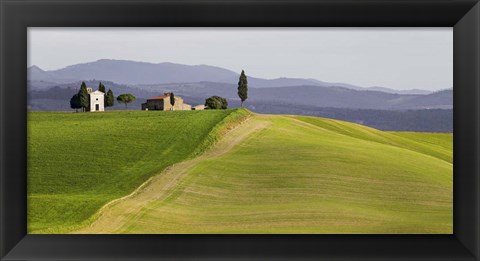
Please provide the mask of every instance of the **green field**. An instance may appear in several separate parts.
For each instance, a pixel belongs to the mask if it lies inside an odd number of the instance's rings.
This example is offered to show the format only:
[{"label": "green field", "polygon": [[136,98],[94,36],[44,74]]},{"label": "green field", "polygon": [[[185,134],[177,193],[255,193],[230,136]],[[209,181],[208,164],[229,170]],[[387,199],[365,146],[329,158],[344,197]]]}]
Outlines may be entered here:
[{"label": "green field", "polygon": [[128,111],[96,113],[31,112],[28,117],[28,233],[61,233],[78,227],[89,222],[92,217],[103,205],[112,200],[129,194],[149,178],[169,166],[201,152],[218,138],[224,128],[246,116],[249,112],[229,110],[225,111],[178,111],[158,112]]},{"label": "green field", "polygon": [[[75,227],[74,233],[406,233],[453,233],[453,193],[452,134],[384,132],[352,123],[312,117],[256,114],[247,121],[229,132],[211,149],[198,157],[179,163],[157,175],[137,193],[103,209],[91,225],[81,226],[93,220],[92,214],[108,201],[128,194],[149,177],[174,163],[185,159],[195,151],[200,152],[224,131],[218,126],[212,135],[207,133],[231,111],[199,111],[195,112],[115,112],[98,114],[34,113],[29,117],[29,232],[40,233],[47,231],[65,231]],[[108,149],[92,152],[89,148],[100,140]],[[97,124],[105,125],[100,136]],[[55,132],[48,131],[53,125],[59,127]],[[202,142],[203,137],[210,137],[210,141]],[[161,123],[170,128],[160,128]]]}]

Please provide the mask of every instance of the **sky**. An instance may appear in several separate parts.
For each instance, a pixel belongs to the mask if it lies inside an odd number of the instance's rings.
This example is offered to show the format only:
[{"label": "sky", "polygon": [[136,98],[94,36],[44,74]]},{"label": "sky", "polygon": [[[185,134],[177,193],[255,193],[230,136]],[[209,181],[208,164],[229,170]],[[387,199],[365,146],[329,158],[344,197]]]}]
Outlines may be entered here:
[{"label": "sky", "polygon": [[323,81],[347,83],[365,87],[378,86],[401,90],[413,89],[436,90],[451,88],[453,84],[453,31],[452,27],[438,28],[251,28],[63,28],[49,28],[29,27],[28,32],[28,66],[36,65],[44,70],[56,70],[70,65],[95,61],[101,59],[129,60],[155,63],[168,62],[192,65],[204,64],[221,67],[240,73],[242,69],[250,76],[271,79],[280,77],[311,78]]}]

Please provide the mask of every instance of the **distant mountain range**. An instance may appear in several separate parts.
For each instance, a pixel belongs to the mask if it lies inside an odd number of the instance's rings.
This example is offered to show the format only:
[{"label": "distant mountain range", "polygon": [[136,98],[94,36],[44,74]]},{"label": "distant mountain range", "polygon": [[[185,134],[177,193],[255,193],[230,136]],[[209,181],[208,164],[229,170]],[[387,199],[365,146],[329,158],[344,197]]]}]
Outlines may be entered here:
[{"label": "distant mountain range", "polygon": [[[264,79],[248,76],[249,86],[248,99],[245,104],[248,109],[258,113],[312,115],[350,121],[385,130],[410,131],[449,132],[453,131],[453,89],[431,92],[420,90],[400,91],[382,87],[370,87],[366,88],[344,83],[331,83],[313,79],[291,78]],[[194,105],[204,104],[206,98],[215,95],[227,98],[230,107],[239,107],[240,103],[237,93],[237,85],[239,74],[223,68],[205,65],[185,65],[169,63],[154,64],[150,63],[113,60],[100,60],[95,62],[73,65],[59,70],[45,71],[35,66],[27,68],[28,82],[28,105],[30,110],[51,111],[71,111],[69,101],[73,94],[77,93],[82,81],[96,89],[100,81],[116,95],[123,93],[131,93],[137,97],[136,101],[129,105],[129,109],[139,110],[143,102],[148,98],[171,90],[177,95],[183,97],[186,103]],[[123,106],[116,105],[109,110],[124,109]]]},{"label": "distant mountain range", "polygon": [[[381,98],[375,97],[378,93],[370,91],[363,92],[374,96],[360,98],[360,102],[340,103],[340,107],[329,107],[325,105],[332,105],[336,99],[334,93],[338,91],[342,92],[346,90],[352,96],[359,92],[339,87],[334,89],[332,93],[326,95],[324,99],[332,98],[332,102],[323,104],[310,101],[314,100],[301,101],[303,88],[299,88],[300,92],[293,99],[282,98],[281,91],[274,99],[262,91],[271,89],[274,93],[283,88],[283,93],[288,93],[288,89],[295,89],[296,87],[265,88],[251,89],[251,97],[246,104],[248,109],[259,113],[304,115],[324,117],[348,121],[361,124],[383,130],[394,131],[453,132],[453,111],[450,106],[445,106],[450,109],[416,109],[409,107],[413,104],[421,104],[426,105],[444,100],[445,104],[451,103],[452,97],[452,92],[447,90],[425,95],[409,95],[407,100],[403,104],[404,109],[399,109],[403,106],[396,107],[399,110],[387,110],[379,107],[366,109],[355,108],[355,106],[368,108],[373,106],[374,102],[368,103],[369,99],[383,103]],[[149,91],[150,88],[156,90],[173,90],[191,104],[203,104],[206,96],[216,94],[228,97],[229,107],[238,107],[240,103],[236,96],[236,89],[234,85],[227,85],[219,83],[198,83],[194,85],[180,84],[176,86],[169,85],[161,86],[142,86],[144,89],[103,81],[106,87],[113,90],[115,94],[128,92],[134,94],[137,98],[135,102],[129,105],[130,109],[139,110],[141,103],[145,102],[145,98],[158,94],[158,91]],[[44,90],[29,90],[28,95],[28,102],[30,110],[43,111],[72,111],[69,106],[69,101],[72,95],[78,91],[81,82],[64,84]],[[397,98],[405,95],[388,94],[382,93],[382,97],[386,99]],[[86,81],[87,86],[98,86],[99,81]],[[124,105],[116,104],[111,110],[124,109]],[[292,97],[290,94],[284,97]]]},{"label": "distant mountain range", "polygon": [[[43,87],[50,87],[56,83],[68,83],[89,80],[101,80],[130,85],[155,84],[188,83],[203,82],[212,82],[236,84],[240,74],[223,68],[207,65],[187,65],[171,63],[152,63],[118,60],[103,59],[93,62],[72,65],[61,69],[46,71],[36,66],[32,66],[27,69],[28,77],[29,81],[39,82],[34,86]],[[279,87],[306,86],[335,87],[342,87],[355,90],[370,90],[402,94],[426,94],[430,93],[429,91],[413,89],[411,90],[397,90],[381,87],[361,87],[344,83],[330,83],[314,79],[290,78],[265,79],[248,76],[249,87],[256,88]]]}]

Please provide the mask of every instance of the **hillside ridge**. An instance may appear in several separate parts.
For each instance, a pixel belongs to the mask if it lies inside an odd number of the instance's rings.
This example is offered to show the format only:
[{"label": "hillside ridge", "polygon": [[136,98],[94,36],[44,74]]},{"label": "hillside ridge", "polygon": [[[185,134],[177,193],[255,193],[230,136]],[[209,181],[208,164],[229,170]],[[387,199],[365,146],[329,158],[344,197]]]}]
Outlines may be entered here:
[{"label": "hillside ridge", "polygon": [[[322,219],[323,213],[336,210],[328,208],[332,203],[321,195],[337,196],[321,193],[312,187],[302,191],[297,189],[294,176],[282,171],[283,168],[300,169],[318,164],[324,168],[331,164],[342,164],[334,168],[337,172],[328,181],[323,179],[327,184],[317,183],[325,189],[334,186],[345,194],[338,199],[343,201],[345,196],[351,197],[352,215],[357,216],[368,209],[374,216],[382,201],[403,207],[408,201],[409,211],[398,209],[391,210],[391,216],[385,212],[377,218],[390,218],[403,217],[397,222],[414,222],[424,233],[442,233],[450,231],[451,227],[442,221],[452,217],[446,212],[451,206],[451,164],[438,146],[426,151],[424,143],[412,141],[409,146],[421,146],[416,148],[394,145],[409,139],[405,137],[397,137],[396,133],[387,133],[383,136],[376,136],[377,130],[350,123],[313,117],[287,116],[253,114],[247,122],[230,131],[209,150],[199,156],[175,165],[156,176],[138,193],[104,209],[104,213],[89,226],[72,233],[185,233],[248,233],[288,233],[302,231],[304,224],[315,227],[314,233],[327,233],[335,228],[324,227],[313,220]],[[291,212],[287,208],[283,214],[278,210],[290,205],[288,195],[302,195],[312,189],[312,197],[324,203],[306,212],[298,210]],[[306,135],[310,137],[325,135],[325,142],[312,142],[318,146],[328,146],[335,143],[340,152],[313,149],[310,153],[302,150],[313,146],[300,136],[293,147],[284,147],[294,135]],[[356,233],[360,232],[381,233],[377,225],[362,227],[346,226],[335,224],[338,233]],[[343,160],[335,163],[337,157],[343,158],[347,144],[352,144],[350,149],[364,151],[366,155],[351,152],[357,158],[350,158],[352,170],[343,169]],[[364,168],[363,164],[355,166],[360,159],[384,164],[378,170],[372,169],[376,173],[354,174]],[[388,162],[368,156],[380,149],[385,151],[387,158],[397,158],[398,162],[392,162],[393,166],[400,164],[409,171],[390,166]],[[433,208],[430,218],[432,224],[418,224],[414,215],[424,215],[419,211],[425,207]],[[430,197],[428,204],[424,196],[417,198],[418,189],[407,186],[421,186],[428,185],[437,199]],[[320,158],[315,162],[305,161],[311,153],[324,154],[326,158]],[[260,175],[241,171],[248,166],[256,166],[250,171],[271,170]],[[343,186],[353,186],[357,190],[368,189],[360,194],[349,192]],[[321,168],[313,167],[321,173],[307,172],[306,177],[323,176]],[[272,156],[264,152],[263,146],[273,146]],[[271,165],[265,161],[265,157],[272,157],[279,161]],[[394,198],[400,187],[406,199]],[[393,227],[394,233],[410,233],[411,231]],[[272,143],[275,132],[284,143]],[[278,194],[283,199],[270,202],[269,197]],[[266,201],[264,207],[253,210],[251,204],[262,204]],[[243,228],[237,227],[237,216],[245,223]],[[227,209],[217,213],[205,212],[205,208],[214,211],[219,208]],[[260,187],[266,180],[271,187],[267,190]],[[369,199],[367,204],[357,202],[359,197]],[[307,204],[302,197],[296,199],[299,205]],[[353,179],[362,184],[346,183],[344,181]],[[441,134],[420,134],[425,136],[432,135],[443,139]],[[261,215],[269,221],[268,225],[259,219]],[[301,218],[305,215],[313,215],[318,218]],[[319,206],[330,209],[317,212]],[[215,221],[207,221],[218,216],[222,219]],[[249,199],[245,203],[241,198],[248,195]],[[284,179],[291,181],[274,185]],[[428,169],[432,169],[432,174],[423,173]],[[182,226],[170,225],[173,223],[181,222]],[[246,209],[237,214],[236,208]],[[287,222],[294,217],[297,223]],[[348,136],[346,131],[352,131],[354,135]],[[346,215],[344,219],[349,220],[354,217]],[[421,167],[417,165],[416,161],[423,162]],[[418,134],[407,133],[398,135],[414,135]],[[383,138],[391,141],[382,143]],[[437,155],[431,153],[438,150]],[[250,178],[257,180],[248,182]],[[316,126],[311,120],[317,121]],[[371,149],[366,151],[362,147]]]},{"label": "hillside ridge", "polygon": [[[223,128],[231,127],[249,115],[248,111],[240,109],[221,111],[187,111],[149,112],[137,111],[109,112],[94,114],[49,112],[33,113],[29,115],[29,139],[36,142],[29,143],[28,190],[29,209],[28,226],[29,233],[56,233],[68,231],[91,221],[91,217],[103,206],[109,202],[132,193],[152,176],[171,165],[192,157],[193,153],[199,149],[206,150],[219,139],[214,136],[224,134]],[[105,148],[92,154],[91,146]],[[76,165],[76,160],[84,162],[81,166]],[[63,169],[76,170],[71,173]],[[208,136],[210,141],[205,143]],[[183,116],[178,118],[179,112]],[[51,151],[57,151],[52,155]],[[52,121],[53,116],[56,120]],[[102,124],[98,125],[99,120]]]},{"label": "hillside ridge", "polygon": [[[372,139],[368,139],[360,137],[354,133],[351,135],[341,131],[336,132],[336,134],[343,135],[353,138],[363,140],[369,142],[374,142],[382,144],[405,149],[431,156],[435,158],[443,160],[449,163],[449,164],[453,164],[453,157],[445,157],[436,153],[431,154],[425,153],[426,152],[420,148],[425,148],[425,144],[420,142],[405,138],[395,135],[396,132],[388,132],[380,131],[376,129],[366,126],[348,122],[330,119],[322,119],[326,122],[333,122],[344,125],[345,127],[350,126],[358,127],[358,131],[363,131],[368,133]],[[302,121],[302,119],[318,119],[318,117],[304,116],[299,116],[289,115],[286,117],[289,117],[299,121]],[[315,127],[320,128],[331,131],[333,130],[327,128],[316,125],[303,120],[303,122]]]}]

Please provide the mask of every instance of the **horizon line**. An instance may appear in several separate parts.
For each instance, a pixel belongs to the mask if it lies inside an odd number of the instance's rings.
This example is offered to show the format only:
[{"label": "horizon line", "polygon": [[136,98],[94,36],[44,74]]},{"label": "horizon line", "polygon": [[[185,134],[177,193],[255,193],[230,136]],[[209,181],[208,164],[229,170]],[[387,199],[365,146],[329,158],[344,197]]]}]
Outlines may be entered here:
[{"label": "horizon line", "polygon": [[[365,91],[372,91],[367,89],[376,88],[383,88],[391,90],[400,92],[411,91],[423,91],[432,93],[452,89],[453,91],[453,86],[447,87],[439,88],[435,90],[431,90],[415,88],[407,89],[396,89],[388,87],[376,85],[370,86],[356,85],[358,84],[353,83],[336,81],[332,82],[325,81],[314,78],[308,77],[310,78],[294,77],[282,76],[274,78],[265,78],[256,76],[248,75],[254,78],[266,80],[289,79],[297,79],[315,81],[319,81],[323,83],[332,84],[335,88],[334,84],[344,84],[365,89]],[[203,64],[190,64],[170,62],[166,61],[162,62],[153,62],[134,60],[123,59],[107,58],[101,58],[92,61],[86,62],[82,62],[74,64],[67,65],[63,67],[55,69],[50,69],[46,70],[39,66],[35,64],[28,66],[27,65],[27,69],[34,67],[38,68],[44,72],[48,72],[61,70],[66,68],[78,65],[83,65],[98,62],[103,60],[106,61],[120,61],[138,63],[142,63],[154,65],[165,64],[169,64],[189,66],[205,66],[217,68],[229,71],[236,74],[241,75],[233,70],[223,67],[215,65]],[[97,80],[95,79],[89,79],[92,80]],[[338,87],[343,87],[341,86],[335,86]]]}]

